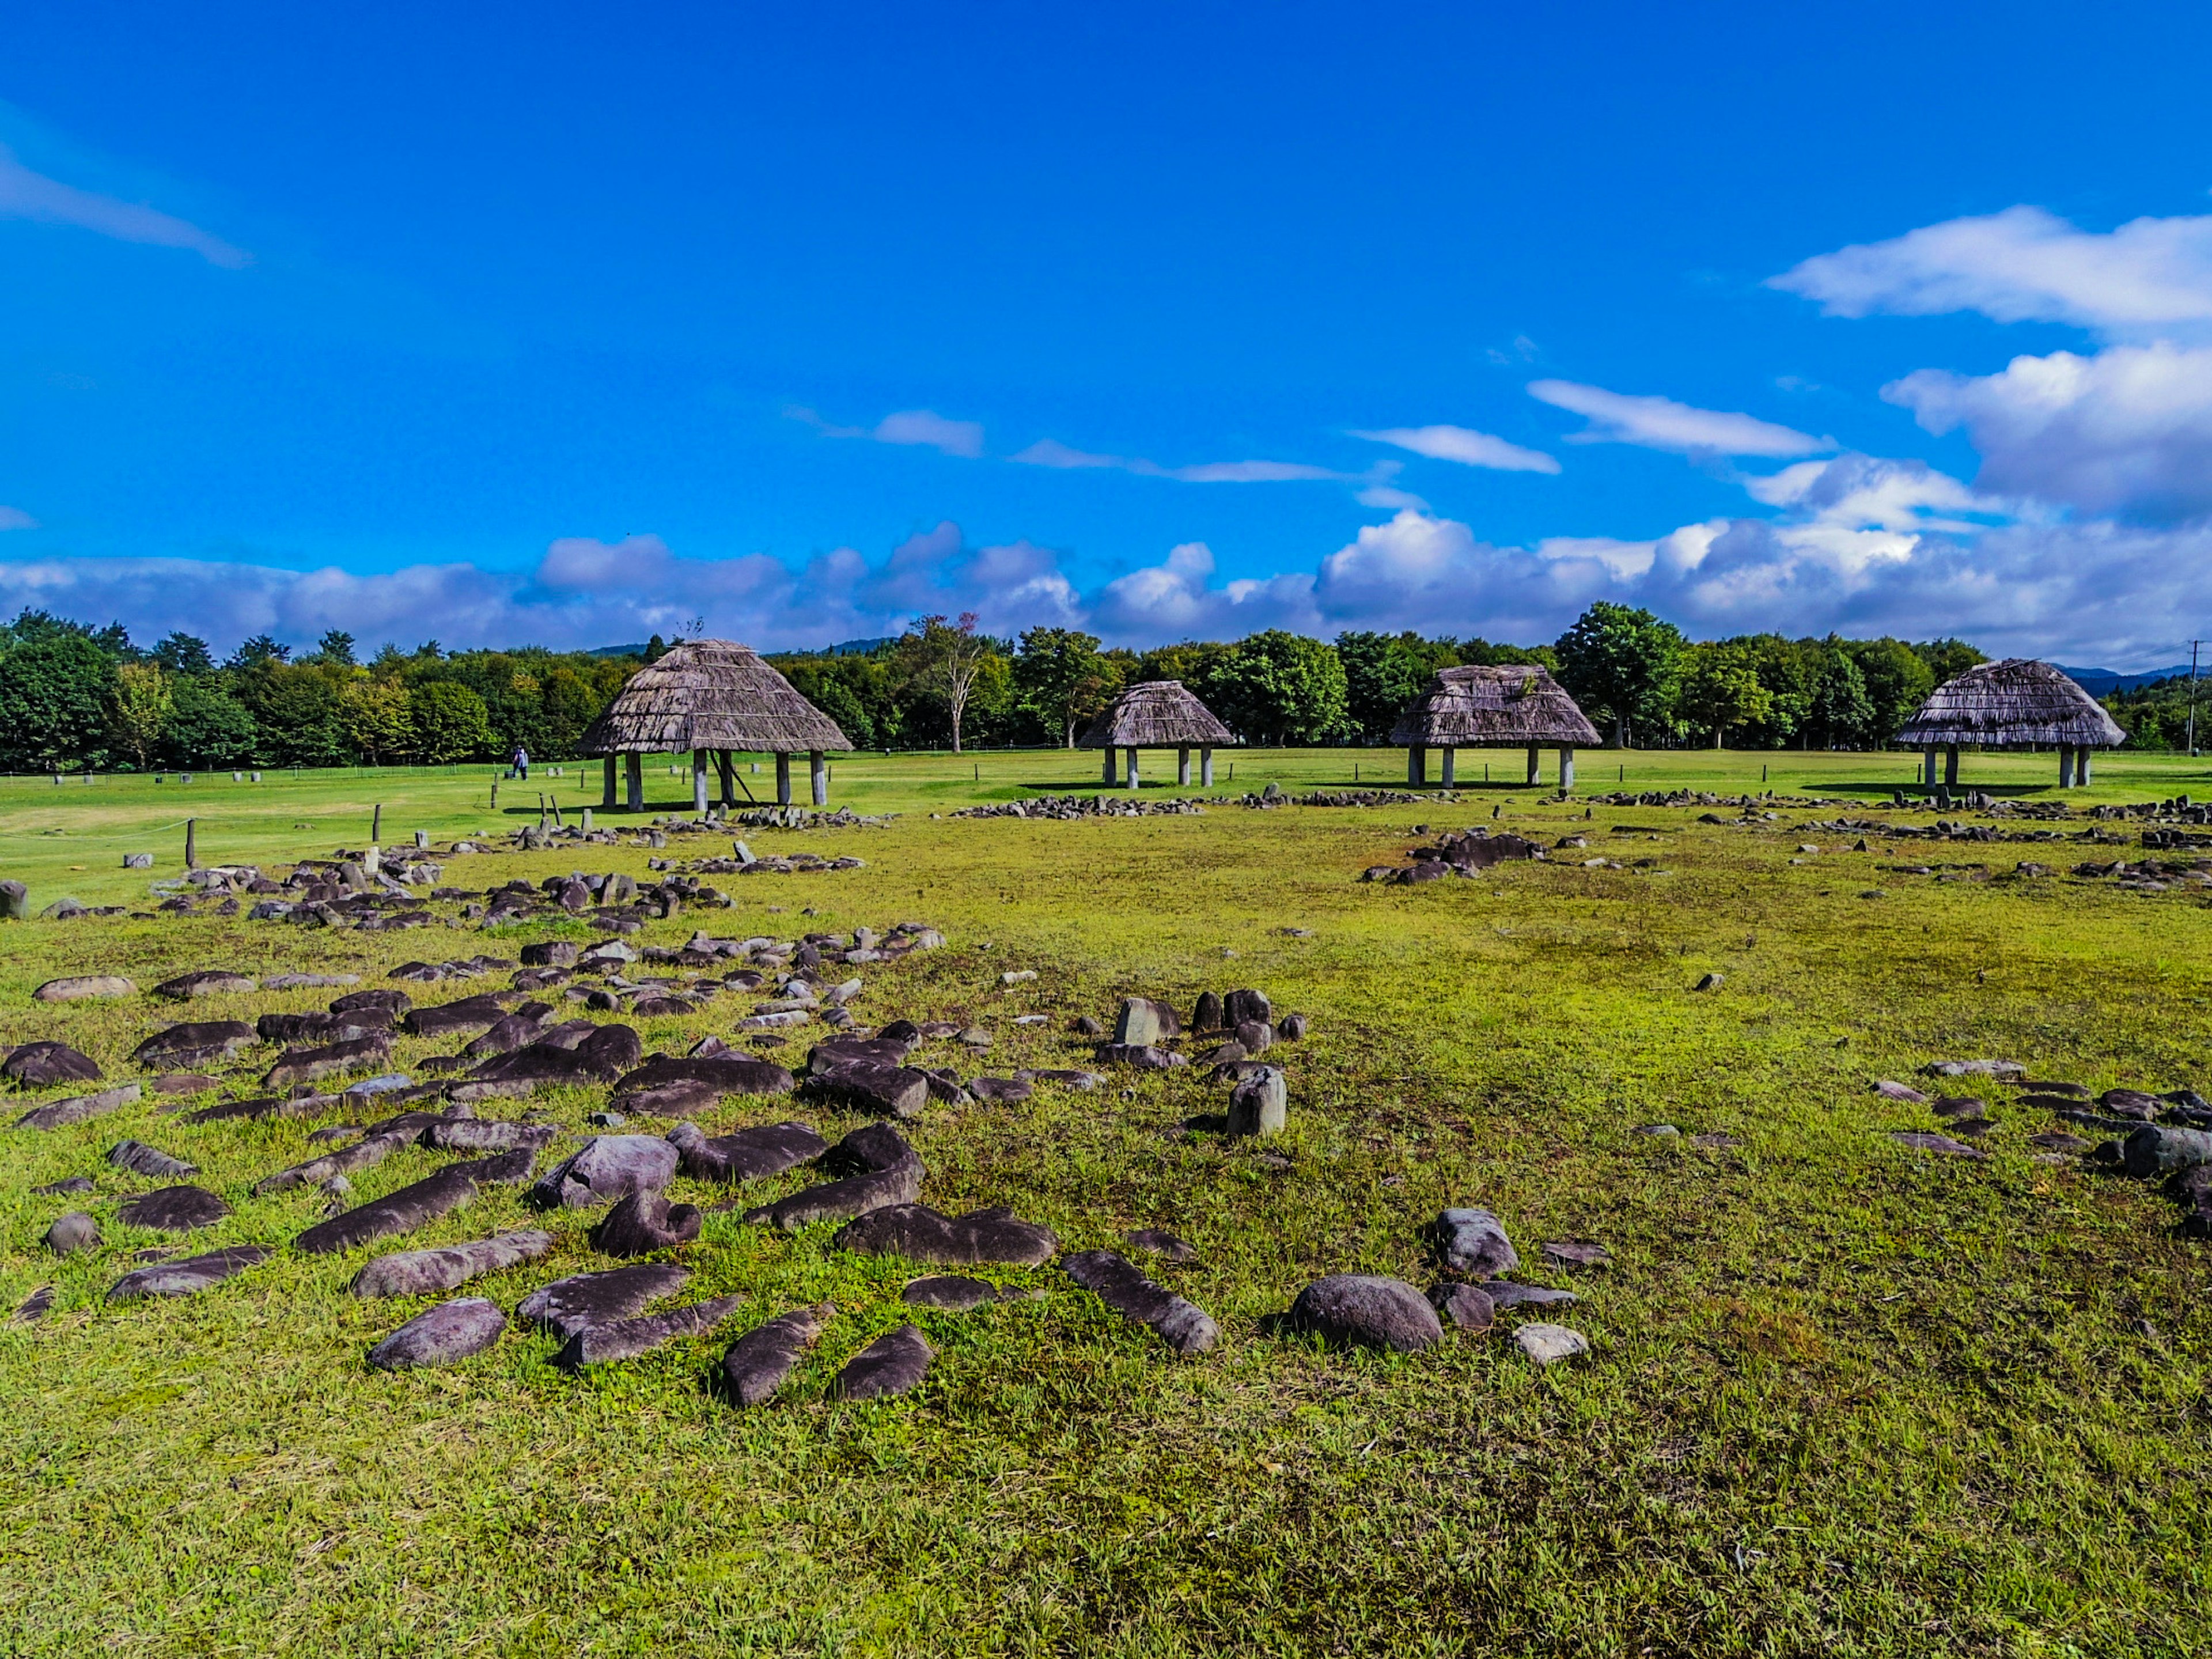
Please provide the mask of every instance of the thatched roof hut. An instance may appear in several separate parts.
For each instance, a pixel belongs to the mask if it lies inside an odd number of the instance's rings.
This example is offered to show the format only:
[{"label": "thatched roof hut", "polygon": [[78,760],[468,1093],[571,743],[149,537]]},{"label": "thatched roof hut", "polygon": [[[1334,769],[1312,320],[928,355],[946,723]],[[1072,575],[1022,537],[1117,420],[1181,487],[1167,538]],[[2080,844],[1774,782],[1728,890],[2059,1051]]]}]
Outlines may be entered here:
[{"label": "thatched roof hut", "polygon": [[1972,744],[1991,747],[2042,745],[2115,746],[2126,736],[2106,711],[2073,679],[2052,665],[2035,659],[2014,659],[1977,665],[1936,689],[1899,732],[1898,742],[1917,747]]},{"label": "thatched roof hut", "polygon": [[1079,740],[1084,748],[1182,747],[1228,746],[1236,742],[1230,730],[1179,680],[1140,683],[1124,690],[1094,720]]},{"label": "thatched roof hut", "polygon": [[604,714],[588,728],[579,745],[581,754],[663,753],[700,750],[787,753],[850,750],[854,747],[832,720],[797,692],[788,681],[750,647],[727,641],[701,639],[681,643],[632,676]]},{"label": "thatched roof hut", "polygon": [[1530,745],[1572,747],[1597,746],[1601,738],[1573,700],[1541,665],[1460,666],[1437,671],[1427,690],[1403,711],[1391,734],[1391,744],[1440,747]]}]

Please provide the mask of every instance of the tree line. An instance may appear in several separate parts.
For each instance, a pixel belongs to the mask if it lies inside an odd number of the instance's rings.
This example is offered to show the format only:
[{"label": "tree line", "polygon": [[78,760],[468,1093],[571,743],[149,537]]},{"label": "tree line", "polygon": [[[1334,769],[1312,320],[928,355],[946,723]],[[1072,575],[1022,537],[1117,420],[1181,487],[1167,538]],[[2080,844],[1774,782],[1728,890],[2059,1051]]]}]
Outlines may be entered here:
[{"label": "tree line", "polygon": [[[1698,642],[1647,611],[1601,601],[1552,643],[1522,646],[1405,632],[1344,631],[1331,642],[1273,629],[1231,641],[1185,641],[1141,652],[1110,647],[1083,630],[1036,626],[1009,639],[987,635],[972,615],[920,617],[899,637],[834,652],[775,653],[769,659],[863,750],[1074,745],[1085,726],[1126,686],[1153,679],[1182,680],[1245,742],[1267,745],[1384,744],[1399,714],[1442,667],[1535,663],[1553,672],[1612,743],[1644,747],[1881,748],[1935,686],[1986,657],[1965,641],[1749,635]],[[118,623],[99,629],[29,609],[0,629],[0,770],[310,766],[503,760],[519,747],[544,760],[565,760],[630,673],[670,647],[657,635],[637,653],[610,655],[532,648],[447,652],[433,640],[408,653],[387,644],[363,663],[350,635],[333,629],[303,655],[258,635],[218,662],[207,641],[179,631],[142,648]],[[2137,749],[2180,748],[2186,739],[2188,687],[2176,680],[2117,693],[2105,702]]]}]

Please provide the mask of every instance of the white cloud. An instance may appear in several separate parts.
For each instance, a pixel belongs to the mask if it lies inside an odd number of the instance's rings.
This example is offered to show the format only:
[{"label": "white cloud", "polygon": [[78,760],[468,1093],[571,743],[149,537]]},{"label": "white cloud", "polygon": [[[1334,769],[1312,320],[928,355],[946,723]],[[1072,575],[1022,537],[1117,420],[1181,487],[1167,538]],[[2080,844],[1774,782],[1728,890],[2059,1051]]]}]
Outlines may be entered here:
[{"label": "white cloud", "polygon": [[1095,469],[1129,469],[1133,464],[1125,457],[1079,451],[1047,437],[1008,458],[1015,463],[1065,470]]},{"label": "white cloud", "polygon": [[1081,451],[1049,438],[1041,440],[1008,459],[1016,463],[1061,470],[1112,469],[1139,476],[1200,483],[1237,483],[1348,480],[1352,475],[1304,464],[1261,459],[1199,464],[1170,468],[1144,458]]},{"label": "white cloud", "polygon": [[894,412],[880,421],[870,435],[879,443],[932,447],[948,455],[966,459],[977,459],[983,453],[984,428],[978,422],[947,419],[928,409]]},{"label": "white cloud", "polygon": [[1851,246],[1807,259],[1768,285],[1819,301],[1831,315],[1856,318],[1880,313],[1922,315],[1971,309],[2002,322],[2036,320],[2069,323],[2116,335],[2203,331],[2212,321],[2212,216],[2136,219],[2108,234],[2085,232],[2040,208],[2023,206],[1917,228],[1887,241]]},{"label": "white cloud", "polygon": [[38,521],[29,514],[15,507],[0,505],[0,532],[38,528]]},{"label": "white cloud", "polygon": [[1491,434],[1456,426],[1442,424],[1420,427],[1352,431],[1352,436],[1394,446],[1428,458],[1451,461],[1471,466],[1505,471],[1531,471],[1555,475],[1562,470],[1557,459],[1547,453],[1522,447]]},{"label": "white cloud", "polygon": [[1679,453],[1782,459],[1815,453],[1837,447],[1832,440],[1816,438],[1742,414],[1702,410],[1657,396],[1632,396],[1555,379],[1534,381],[1527,390],[1542,402],[1587,416],[1591,425],[1583,432],[1568,434],[1565,441],[1580,443],[1619,442]]},{"label": "white cloud", "polygon": [[251,254],[187,222],[142,204],[132,204],[67,185],[24,167],[7,147],[0,144],[0,217],[73,226],[119,240],[190,250],[216,265],[235,270],[251,264]]},{"label": "white cloud", "polygon": [[1999,374],[1973,378],[1932,369],[1918,371],[1884,388],[1884,397],[1912,410],[1923,426],[1939,434],[1963,426],[1984,459],[1979,481],[1995,490],[2057,503],[2095,514],[2123,514],[2157,522],[2179,521],[2212,511],[2212,349],[2161,343],[2113,347],[2089,357],[2069,352],[2015,358]]}]

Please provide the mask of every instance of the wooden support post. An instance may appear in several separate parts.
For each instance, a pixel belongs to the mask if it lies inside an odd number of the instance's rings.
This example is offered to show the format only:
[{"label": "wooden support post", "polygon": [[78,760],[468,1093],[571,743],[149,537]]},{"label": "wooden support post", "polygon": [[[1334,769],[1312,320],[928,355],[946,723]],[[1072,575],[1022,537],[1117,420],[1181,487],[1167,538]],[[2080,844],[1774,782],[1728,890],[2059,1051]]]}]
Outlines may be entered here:
[{"label": "wooden support post", "polygon": [[1177,787],[1188,787],[1190,781],[1191,750],[1187,744],[1178,749],[1177,772]]},{"label": "wooden support post", "polygon": [[[611,752],[604,757],[604,774],[603,809],[611,812],[617,806],[617,763],[616,756]],[[497,785],[494,784],[495,805]]]},{"label": "wooden support post", "polygon": [[1571,793],[1574,786],[1574,764],[1575,752],[1572,747],[1562,746],[1558,750],[1559,791],[1562,796]]},{"label": "wooden support post", "polygon": [[1944,784],[1947,788],[1957,788],[1959,781],[1960,747],[1956,743],[1946,746],[1944,767]]},{"label": "wooden support post", "polygon": [[1106,787],[1113,787],[1116,782],[1116,750],[1110,744],[1105,747],[1102,774],[1102,784]]},{"label": "wooden support post", "polygon": [[1923,750],[1923,783],[1924,787],[1932,790],[1937,785],[1938,752],[1936,746],[1929,745]]},{"label": "wooden support post", "polygon": [[787,752],[778,752],[775,757],[777,800],[779,805],[788,805],[792,801],[790,755]]},{"label": "wooden support post", "polygon": [[708,815],[708,752],[702,748],[693,751],[692,778],[695,815],[702,819]]},{"label": "wooden support post", "polygon": [[1539,781],[1540,773],[1540,747],[1532,744],[1527,747],[1527,784],[1534,787]]},{"label": "wooden support post", "polygon": [[1442,785],[1444,789],[1450,790],[1455,787],[1455,745],[1448,745],[1443,749],[1442,769]]},{"label": "wooden support post", "polygon": [[373,806],[372,831],[370,841],[372,846],[380,845],[381,838],[380,833],[381,807],[380,803]]},{"label": "wooden support post", "polygon": [[633,751],[624,755],[625,787],[627,809],[631,811],[643,811],[645,803],[642,775],[642,757],[640,753]]},{"label": "wooden support post", "polygon": [[717,752],[717,763],[721,804],[726,808],[733,808],[736,805],[736,772],[733,751],[725,750]]},{"label": "wooden support post", "polygon": [[1425,746],[1418,743],[1408,745],[1407,781],[1409,787],[1420,787],[1425,785]]},{"label": "wooden support post", "polygon": [[1127,788],[1133,791],[1139,789],[1140,786],[1139,779],[1139,752],[1135,746],[1131,745],[1125,748],[1126,777]]},{"label": "wooden support post", "polygon": [[1213,750],[1209,746],[1200,748],[1201,787],[1211,789],[1214,785]]},{"label": "wooden support post", "polygon": [[185,821],[185,866],[188,871],[198,867],[196,850],[196,819],[189,818]]},{"label": "wooden support post", "polygon": [[811,802],[814,806],[819,808],[826,805],[828,794],[828,779],[825,753],[821,750],[811,750],[809,754]]}]

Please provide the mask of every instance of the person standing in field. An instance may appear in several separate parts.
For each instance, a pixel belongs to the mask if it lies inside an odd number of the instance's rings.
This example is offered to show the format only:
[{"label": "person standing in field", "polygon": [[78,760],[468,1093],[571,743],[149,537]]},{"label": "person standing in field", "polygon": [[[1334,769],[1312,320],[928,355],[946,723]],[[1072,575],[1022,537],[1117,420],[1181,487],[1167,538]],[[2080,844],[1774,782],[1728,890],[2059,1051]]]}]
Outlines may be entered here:
[{"label": "person standing in field", "polygon": [[518,746],[513,759],[514,772],[518,778],[526,781],[528,777],[529,757],[526,748]]}]

